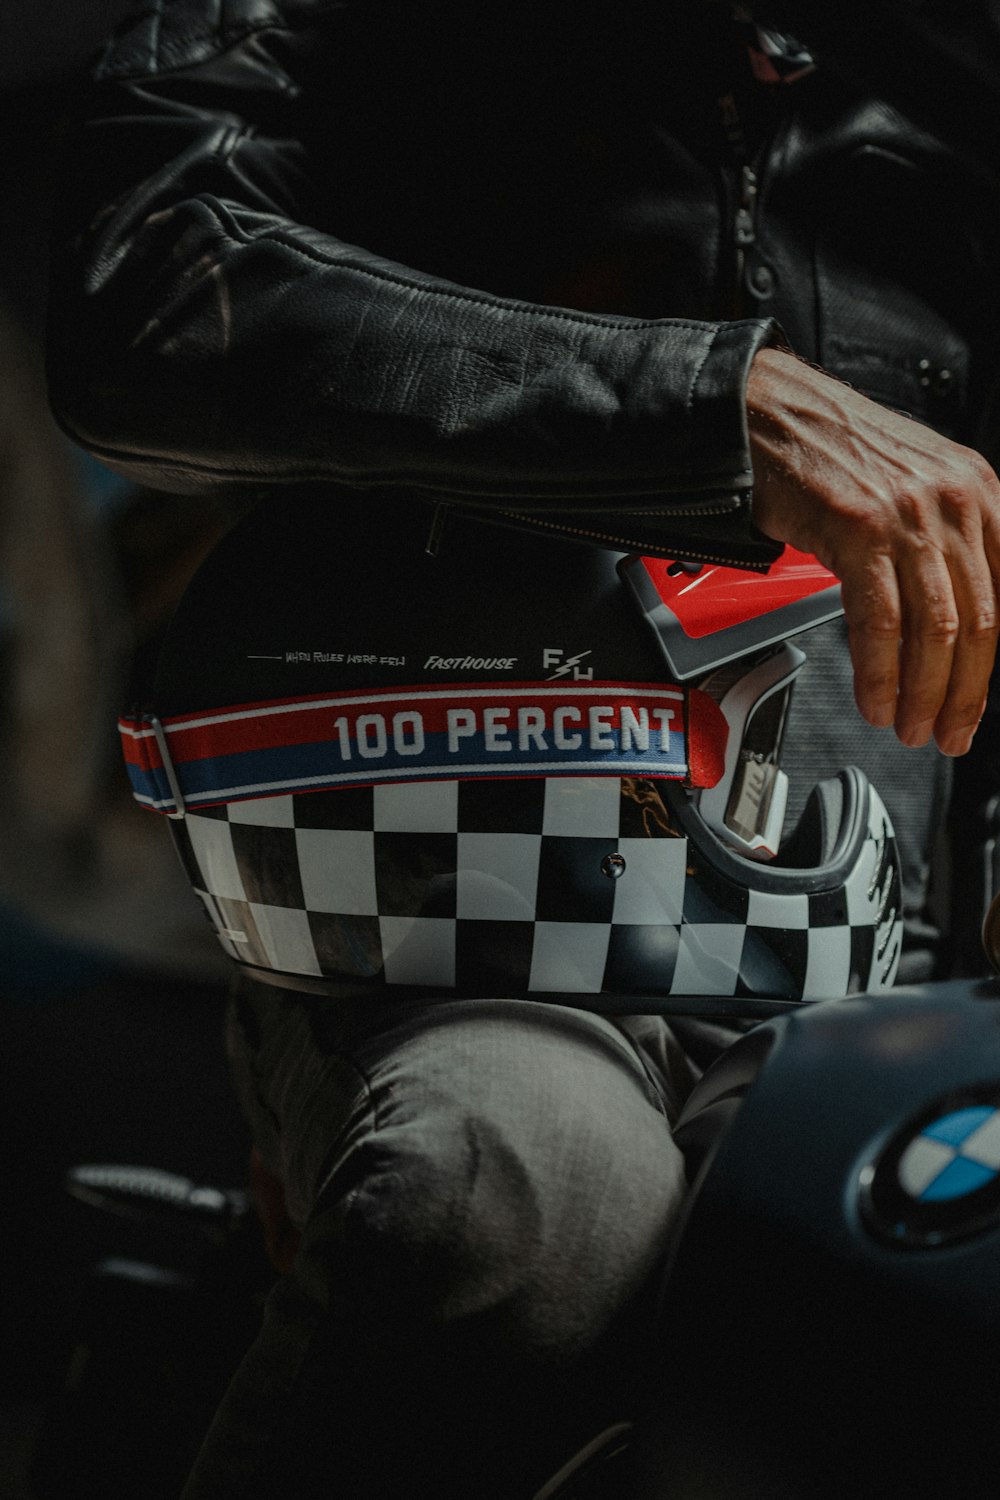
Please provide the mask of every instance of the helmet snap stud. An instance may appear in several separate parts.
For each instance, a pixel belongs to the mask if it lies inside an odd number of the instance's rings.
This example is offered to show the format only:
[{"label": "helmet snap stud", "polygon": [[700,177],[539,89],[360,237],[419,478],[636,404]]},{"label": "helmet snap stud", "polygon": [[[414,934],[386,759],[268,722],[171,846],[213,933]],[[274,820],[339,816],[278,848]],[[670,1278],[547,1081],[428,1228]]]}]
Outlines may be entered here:
[{"label": "helmet snap stud", "polygon": [[601,862],[602,873],[609,878],[617,880],[624,872],[626,868],[626,862],[623,856],[617,852],[606,855]]}]

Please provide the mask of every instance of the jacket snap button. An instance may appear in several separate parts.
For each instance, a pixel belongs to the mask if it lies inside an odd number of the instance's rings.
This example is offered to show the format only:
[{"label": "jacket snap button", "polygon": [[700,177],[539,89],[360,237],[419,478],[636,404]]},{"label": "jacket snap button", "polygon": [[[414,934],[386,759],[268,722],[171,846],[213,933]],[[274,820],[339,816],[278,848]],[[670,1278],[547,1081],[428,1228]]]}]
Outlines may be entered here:
[{"label": "jacket snap button", "polygon": [[949,394],[951,389],[952,373],[948,368],[932,366],[930,359],[922,358],[918,364],[920,386],[938,397],[943,397]]},{"label": "jacket snap button", "polygon": [[773,292],[775,284],[775,277],[771,268],[766,265],[758,265],[752,271],[750,277],[750,285],[753,292],[759,297],[769,297]]}]

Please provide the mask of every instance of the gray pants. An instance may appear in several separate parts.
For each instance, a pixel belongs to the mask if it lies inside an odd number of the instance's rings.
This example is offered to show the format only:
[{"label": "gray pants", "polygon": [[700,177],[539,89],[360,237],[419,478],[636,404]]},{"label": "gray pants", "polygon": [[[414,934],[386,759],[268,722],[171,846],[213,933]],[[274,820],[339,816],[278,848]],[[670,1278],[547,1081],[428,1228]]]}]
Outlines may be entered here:
[{"label": "gray pants", "polygon": [[[319,1496],[395,1500],[421,1493],[464,1500],[523,1500],[598,1430],[631,1414],[657,1346],[652,1323],[665,1242],[685,1190],[683,1167],[670,1127],[699,1071],[690,1050],[662,1020],[613,1021],[546,1004],[514,1001],[379,1005],[311,999],[249,984],[232,1007],[229,1039],[236,1084],[265,1164],[281,1179],[302,1240],[292,1271],[274,1287],[260,1331],[222,1404],[184,1493],[184,1500],[311,1500]],[[700,1040],[709,1054],[727,1039],[723,1034]]]}]

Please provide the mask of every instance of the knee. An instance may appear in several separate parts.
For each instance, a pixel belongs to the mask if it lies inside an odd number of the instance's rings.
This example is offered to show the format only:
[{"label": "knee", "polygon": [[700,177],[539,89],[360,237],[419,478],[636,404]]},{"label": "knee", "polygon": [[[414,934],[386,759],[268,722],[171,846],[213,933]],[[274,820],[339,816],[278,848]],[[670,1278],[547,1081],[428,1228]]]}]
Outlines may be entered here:
[{"label": "knee", "polygon": [[519,1156],[486,1121],[470,1119],[429,1123],[418,1139],[389,1130],[366,1141],[355,1154],[353,1184],[333,1209],[338,1266],[359,1302],[375,1301],[379,1313],[410,1325],[448,1321],[474,1316],[500,1304],[508,1304],[529,1284],[542,1235],[542,1187]]},{"label": "knee", "polygon": [[356,1312],[401,1331],[490,1326],[503,1340],[542,1351],[560,1361],[598,1343],[632,1307],[658,1265],[683,1185],[678,1156],[663,1126],[640,1148],[602,1120],[582,1119],[572,1136],[511,1129],[489,1117],[447,1112],[425,1118],[419,1131],[387,1129],[368,1138],[354,1154],[350,1185],[332,1182],[305,1232],[304,1251],[322,1259],[335,1290]]}]

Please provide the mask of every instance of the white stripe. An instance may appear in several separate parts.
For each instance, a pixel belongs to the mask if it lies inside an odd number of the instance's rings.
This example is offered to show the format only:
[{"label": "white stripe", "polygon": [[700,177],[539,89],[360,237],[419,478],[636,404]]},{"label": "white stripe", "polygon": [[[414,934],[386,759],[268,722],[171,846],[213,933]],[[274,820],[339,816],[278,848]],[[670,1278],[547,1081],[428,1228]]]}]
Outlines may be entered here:
[{"label": "white stripe", "polygon": [[[535,773],[552,772],[571,776],[589,771],[608,776],[648,773],[684,778],[689,768],[685,762],[660,763],[638,763],[630,760],[618,764],[609,772],[606,761],[583,761],[513,764],[506,761],[502,767],[477,763],[408,770],[404,775],[400,769],[377,772],[372,770],[265,783],[246,784],[185,795],[186,804],[192,808],[245,795],[274,792],[293,792],[298,789],[351,782],[374,784],[382,781],[403,784],[425,778],[451,780],[480,775],[502,779],[514,779]],[[156,810],[176,807],[174,798],[155,798],[133,791],[134,801]]]},{"label": "white stripe", "polygon": [[[615,765],[609,772],[606,761],[582,761],[543,763],[504,763],[503,767],[482,764],[438,766],[403,772],[401,768],[379,772],[372,770],[215,789],[195,794],[185,793],[185,800],[191,808],[209,801],[222,801],[241,795],[351,782],[374,784],[381,781],[404,783],[424,778],[451,780],[478,774],[508,779],[552,772],[576,775],[589,771],[615,776],[656,772],[684,776],[687,771],[686,763],[640,763],[630,760]],[[155,805],[173,806],[172,799]]]},{"label": "white stripe", "polygon": [[133,797],[139,803],[154,809],[159,810],[166,808],[175,808],[175,803],[173,798],[163,799],[154,798],[138,792],[133,791]]}]

